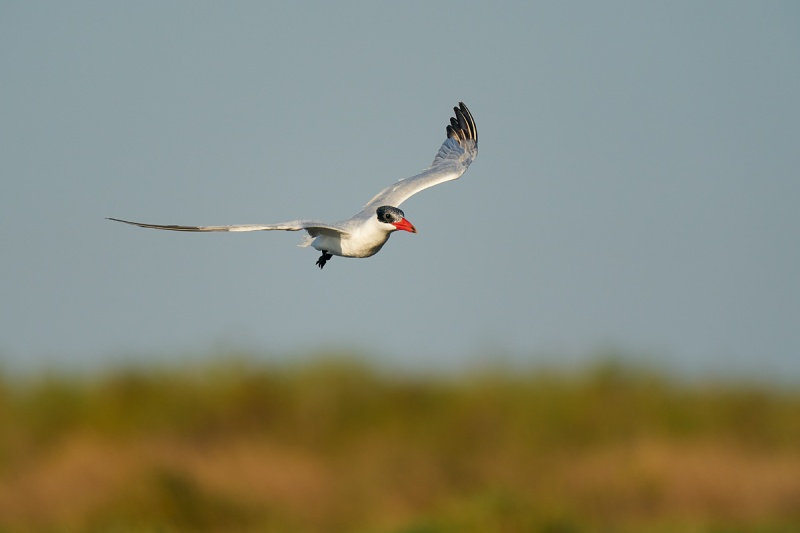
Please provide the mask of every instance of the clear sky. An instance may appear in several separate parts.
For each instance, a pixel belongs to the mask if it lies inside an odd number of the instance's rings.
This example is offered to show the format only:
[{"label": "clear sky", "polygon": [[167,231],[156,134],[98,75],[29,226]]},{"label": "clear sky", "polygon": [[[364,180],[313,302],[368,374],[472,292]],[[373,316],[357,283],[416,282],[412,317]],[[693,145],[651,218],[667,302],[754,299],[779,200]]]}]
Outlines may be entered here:
[{"label": "clear sky", "polygon": [[[360,3],[146,2],[6,2],[0,8],[0,355],[7,366],[78,365],[89,367],[206,352],[226,345],[284,355],[319,349],[357,349],[374,359],[409,365],[458,366],[481,354],[500,353],[530,361],[557,356],[572,362],[613,346],[655,364],[692,371],[800,378],[800,5],[796,2],[364,2]],[[431,162],[443,139],[452,108],[461,99],[471,108],[480,132],[480,156],[460,180],[427,190],[402,205],[419,234],[395,234],[379,254],[366,260],[334,258],[322,272],[314,266],[319,252],[299,247],[299,233],[190,234],[144,230],[104,220],[107,216],[169,224],[269,223],[298,218],[345,219],[391,181],[415,174]]]}]

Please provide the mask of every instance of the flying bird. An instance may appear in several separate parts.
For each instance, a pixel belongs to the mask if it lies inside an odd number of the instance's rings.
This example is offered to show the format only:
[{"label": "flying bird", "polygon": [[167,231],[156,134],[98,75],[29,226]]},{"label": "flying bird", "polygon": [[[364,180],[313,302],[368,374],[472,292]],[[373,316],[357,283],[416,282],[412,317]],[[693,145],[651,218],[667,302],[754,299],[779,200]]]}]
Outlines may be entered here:
[{"label": "flying bird", "polygon": [[112,218],[110,220],[152,229],[193,232],[236,232],[281,230],[288,231],[304,230],[308,233],[300,247],[311,246],[322,253],[316,263],[321,270],[333,256],[363,258],[372,256],[380,250],[394,231],[401,230],[416,233],[416,229],[406,218],[399,206],[412,195],[440,183],[457,179],[465,172],[477,155],[478,135],[473,117],[465,104],[461,102],[454,108],[454,115],[446,128],[447,136],[430,166],[420,174],[399,180],[374,196],[359,212],[349,219],[332,223],[328,223],[305,219],[269,224],[214,226],[192,226],[147,224]]}]

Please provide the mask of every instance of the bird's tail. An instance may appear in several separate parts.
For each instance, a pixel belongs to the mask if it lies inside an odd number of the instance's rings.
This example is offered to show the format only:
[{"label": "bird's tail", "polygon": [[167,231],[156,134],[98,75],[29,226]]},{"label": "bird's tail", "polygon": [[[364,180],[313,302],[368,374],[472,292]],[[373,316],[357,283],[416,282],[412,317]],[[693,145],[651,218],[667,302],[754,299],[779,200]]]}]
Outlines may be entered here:
[{"label": "bird's tail", "polygon": [[303,240],[299,245],[298,243],[298,247],[307,247],[311,244],[314,239],[315,238],[311,236],[307,234],[303,236]]}]

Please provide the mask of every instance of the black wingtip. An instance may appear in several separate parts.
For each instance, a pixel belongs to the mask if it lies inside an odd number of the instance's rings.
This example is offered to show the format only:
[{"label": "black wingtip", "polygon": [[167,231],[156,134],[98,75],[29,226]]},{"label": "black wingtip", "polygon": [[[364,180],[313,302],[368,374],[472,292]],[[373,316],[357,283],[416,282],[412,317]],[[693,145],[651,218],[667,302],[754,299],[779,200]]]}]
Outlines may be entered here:
[{"label": "black wingtip", "polygon": [[459,102],[458,106],[453,108],[455,116],[450,119],[450,124],[446,129],[448,138],[453,138],[460,142],[468,140],[473,140],[477,147],[478,139],[477,129],[473,118],[470,111],[463,102]]}]

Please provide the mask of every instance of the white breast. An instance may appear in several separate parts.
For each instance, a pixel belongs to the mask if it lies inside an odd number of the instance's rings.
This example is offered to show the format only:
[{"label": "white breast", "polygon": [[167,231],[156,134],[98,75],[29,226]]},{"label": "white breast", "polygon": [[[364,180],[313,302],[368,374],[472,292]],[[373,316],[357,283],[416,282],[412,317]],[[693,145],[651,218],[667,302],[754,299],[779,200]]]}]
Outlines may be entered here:
[{"label": "white breast", "polygon": [[380,250],[388,239],[393,229],[389,224],[380,224],[374,216],[348,229],[350,233],[340,236],[320,235],[313,239],[311,246],[320,251],[325,251],[337,256],[363,258],[372,256]]}]

